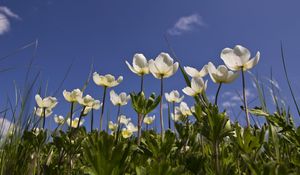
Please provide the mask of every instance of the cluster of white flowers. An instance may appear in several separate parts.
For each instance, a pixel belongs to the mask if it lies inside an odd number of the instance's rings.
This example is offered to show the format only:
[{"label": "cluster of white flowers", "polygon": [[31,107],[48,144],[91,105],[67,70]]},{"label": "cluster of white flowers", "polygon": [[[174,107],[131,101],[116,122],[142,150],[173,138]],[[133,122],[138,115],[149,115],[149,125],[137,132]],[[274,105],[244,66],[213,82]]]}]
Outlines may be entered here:
[{"label": "cluster of white flowers", "polygon": [[184,69],[188,75],[192,77],[191,86],[183,89],[184,93],[190,96],[195,96],[201,93],[206,90],[207,86],[207,81],[204,82],[203,78],[208,74],[214,83],[230,83],[236,79],[239,75],[237,71],[241,70],[244,71],[248,70],[254,67],[258,63],[260,56],[260,52],[258,52],[254,58],[250,59],[250,51],[246,48],[240,45],[236,45],[233,49],[227,48],[223,49],[220,55],[221,59],[224,61],[225,65],[220,65],[216,68],[214,64],[210,62],[206,65],[204,65],[200,72],[196,69],[191,67],[184,67]]},{"label": "cluster of white flowers", "polygon": [[[236,79],[239,75],[239,71],[246,71],[254,67],[258,62],[261,54],[257,52],[255,57],[250,60],[250,51],[246,48],[240,45],[236,45],[233,49],[229,48],[222,49],[220,56],[225,65],[220,65],[216,67],[211,61],[200,70],[188,66],[184,67],[185,72],[191,77],[190,86],[182,88],[182,90],[186,95],[194,97],[200,95],[205,92],[207,88],[208,80],[202,79],[207,75],[209,75],[212,81],[221,85],[223,83],[230,83]],[[106,88],[111,88],[117,86],[122,82],[123,78],[121,75],[117,78],[111,74],[101,75],[94,71],[93,80],[96,85],[104,87],[103,103],[89,95],[83,96],[83,92],[79,89],[75,89],[71,91],[64,90],[63,95],[66,101],[72,104],[70,116],[65,119],[62,115],[55,115],[54,120],[58,125],[62,125],[66,122],[70,127],[74,128],[83,125],[84,119],[80,120],[82,116],[86,116],[90,111],[100,109],[102,106],[101,121],[102,119],[104,107]],[[134,54],[131,66],[126,60],[126,64],[131,71],[139,76],[143,76],[150,73],[156,78],[161,80],[161,96],[163,92],[162,80],[175,74],[179,67],[179,63],[174,61],[168,53],[161,52],[155,59],[150,59],[148,62],[144,55],[140,53]],[[184,96],[180,96],[178,90],[174,90],[169,93],[165,93],[165,98],[167,102],[172,103],[174,112],[171,116],[174,121],[181,121],[188,116],[191,116],[193,112],[192,108],[189,107],[186,102],[183,102]],[[43,98],[38,94],[35,97],[37,107],[34,107],[34,114],[40,117],[46,118],[53,113],[53,109],[58,103],[56,98],[50,96]],[[126,116],[118,114],[118,118],[116,122],[110,121],[107,125],[112,132],[116,132],[119,128],[121,124],[124,126],[121,130],[122,135],[125,139],[131,137],[134,132],[137,132],[137,127],[132,123],[130,118],[126,118]],[[117,94],[114,90],[110,90],[110,100],[113,105],[120,107],[128,104],[131,97],[124,92]],[[82,108],[80,116],[73,119],[73,105],[76,103],[80,104]],[[144,124],[149,125],[153,123],[155,119],[155,115],[151,116],[146,115],[143,119]],[[160,118],[162,118],[162,97],[161,100],[161,109]],[[175,103],[180,103],[180,105],[175,107]],[[141,86],[141,91],[143,91],[143,86]],[[143,77],[141,83],[143,85]]]},{"label": "cluster of white flowers", "polygon": [[38,107],[34,107],[35,116],[36,115],[40,117],[47,117],[51,115],[53,111],[52,110],[58,103],[56,98],[54,97],[49,96],[44,98],[41,98],[41,97],[38,93],[35,97],[36,102]]},{"label": "cluster of white flowers", "polygon": [[111,134],[117,133],[119,129],[121,129],[121,133],[123,138],[128,138],[132,136],[133,134],[134,133],[138,131],[138,128],[131,122],[131,118],[128,118],[124,115],[120,115],[118,118],[118,123],[113,123],[111,120],[109,123],[109,129],[111,130]]}]

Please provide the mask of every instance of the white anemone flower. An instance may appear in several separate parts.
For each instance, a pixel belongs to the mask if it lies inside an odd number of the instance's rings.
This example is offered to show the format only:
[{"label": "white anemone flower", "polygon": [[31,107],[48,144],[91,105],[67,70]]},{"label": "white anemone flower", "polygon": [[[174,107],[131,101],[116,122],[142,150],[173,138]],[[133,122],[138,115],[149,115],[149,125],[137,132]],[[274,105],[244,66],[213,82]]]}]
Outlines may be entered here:
[{"label": "white anemone flower", "polygon": [[192,110],[188,107],[187,103],[183,102],[181,102],[179,107],[180,113],[184,116],[188,116],[192,115]]},{"label": "white anemone flower", "polygon": [[207,79],[204,83],[204,80],[202,78],[198,77],[194,77],[193,79],[192,77],[191,83],[191,87],[186,87],[182,90],[186,95],[191,96],[195,96],[199,94],[200,94],[206,90],[207,86]]},{"label": "white anemone flower", "polygon": [[180,98],[180,95],[178,91],[176,90],[174,90],[169,93],[165,93],[165,97],[168,102],[173,103],[173,102],[178,103],[182,101],[184,97],[185,96],[181,96]]},{"label": "white anemone flower", "polygon": [[79,89],[74,89],[74,90],[70,92],[66,90],[63,91],[63,95],[66,101],[73,103],[71,102],[77,102],[77,99],[82,97],[83,94],[81,90]]},{"label": "white anemone flower", "polygon": [[196,69],[192,67],[187,66],[185,67],[184,68],[184,69],[187,74],[193,78],[194,77],[204,77],[208,74],[207,65],[204,65],[206,66],[202,66],[204,67],[199,71]]},{"label": "white anemone flower", "polygon": [[155,60],[152,60],[154,59],[149,60],[149,68],[154,77],[158,79],[167,78],[173,75],[178,70],[179,64],[178,62],[174,63],[173,63],[174,61],[173,60],[168,53],[161,52]]},{"label": "white anemone flower", "polygon": [[[34,114],[40,117],[47,117],[51,115],[52,113],[53,112],[51,108],[46,108],[34,107]],[[45,109],[45,113],[44,115],[44,111]]]},{"label": "white anemone flower", "polygon": [[116,123],[111,122],[113,121],[109,121],[109,125],[108,125],[110,130],[112,131],[116,131],[118,127],[118,124]]},{"label": "white anemone flower", "polygon": [[84,122],[84,119],[81,119],[80,124],[79,122],[79,118],[77,116],[76,118],[72,120],[72,124],[70,118],[66,119],[68,120],[66,121],[69,126],[73,128],[77,128],[78,124],[78,122],[80,127],[81,126],[82,126]]},{"label": "white anemone flower", "polygon": [[135,126],[134,125],[133,123],[129,122],[126,126],[127,129],[133,132],[137,132],[138,130],[139,129]]},{"label": "white anemone flower", "polygon": [[123,128],[121,133],[123,138],[127,139],[128,138],[132,136],[133,134],[133,132],[126,128]]},{"label": "white anemone flower", "polygon": [[138,53],[134,55],[133,60],[132,67],[126,60],[126,63],[129,69],[134,73],[140,76],[142,76],[146,74],[149,74],[149,66],[147,60],[143,54],[140,54]]},{"label": "white anemone flower", "polygon": [[92,107],[94,104],[95,99],[89,95],[87,95],[83,97],[78,97],[77,100],[80,105],[88,107]]},{"label": "white anemone flower", "polygon": [[208,71],[211,78],[214,83],[230,83],[235,80],[238,76],[239,74],[236,72],[230,71],[225,65],[221,65],[216,68],[213,63],[209,62],[208,65]]},{"label": "white anemone flower", "polygon": [[137,127],[133,125],[134,124],[130,122],[130,124],[129,122],[126,126],[126,128],[123,128],[121,134],[122,132],[122,137],[124,138],[128,138],[132,136],[134,132],[137,132],[138,130],[138,128]]},{"label": "white anemone flower", "polygon": [[173,118],[174,121],[179,121],[184,120],[187,116],[191,116],[192,115],[192,111],[185,102],[181,102],[180,105],[181,106],[176,106],[175,109],[175,116]]},{"label": "white anemone flower", "polygon": [[39,108],[51,108],[51,109],[55,107],[57,104],[58,103],[56,98],[54,97],[49,96],[42,99],[40,95],[38,94],[36,94],[35,97],[36,102]]},{"label": "white anemone flower", "polygon": [[59,115],[55,115],[54,118],[55,124],[56,122],[59,126],[60,125],[64,124],[65,120],[63,116]]},{"label": "white anemone flower", "polygon": [[120,115],[118,118],[119,123],[122,124],[127,125],[131,120],[131,118],[128,118],[124,115]]},{"label": "white anemone flower", "polygon": [[111,90],[110,93],[110,99],[113,104],[113,105],[118,106],[116,105],[121,106],[126,105],[130,99],[130,96],[128,95],[124,92],[123,92],[119,94],[120,95],[116,94],[114,90]]},{"label": "white anemone flower", "polygon": [[109,87],[113,87],[118,85],[118,84],[122,82],[123,78],[123,76],[119,76],[118,79],[114,79],[116,78],[112,75],[110,74],[103,75],[105,76],[100,75],[96,72],[94,72],[93,75],[93,81],[94,81],[96,85],[100,86]]},{"label": "white anemone flower", "polygon": [[151,116],[153,117],[149,116],[145,116],[143,120],[144,123],[148,125],[149,125],[153,123],[155,119],[155,115]]},{"label": "white anemone flower", "polygon": [[257,52],[255,57],[251,59],[250,58],[250,51],[246,48],[240,45],[236,45],[233,49],[229,48],[227,48],[223,49],[220,55],[221,58],[224,62],[227,67],[232,70],[235,71],[241,70],[244,71],[248,70],[254,67],[258,62],[260,58],[260,52]]},{"label": "white anemone flower", "polygon": [[102,107],[102,103],[98,100],[94,100],[92,104],[91,102],[91,106],[86,106],[84,110],[83,115],[87,115],[92,109],[95,110],[101,109],[99,108]]}]

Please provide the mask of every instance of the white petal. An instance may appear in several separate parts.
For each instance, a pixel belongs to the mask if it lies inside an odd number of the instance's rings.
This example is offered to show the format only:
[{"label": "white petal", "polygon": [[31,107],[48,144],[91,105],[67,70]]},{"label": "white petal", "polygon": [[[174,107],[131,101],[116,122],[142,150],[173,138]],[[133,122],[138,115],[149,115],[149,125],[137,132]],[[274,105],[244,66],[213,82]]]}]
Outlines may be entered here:
[{"label": "white petal", "polygon": [[242,64],[244,65],[250,58],[250,51],[246,48],[240,45],[236,45],[234,49],[232,50],[234,50],[234,54],[238,56],[240,59]]},{"label": "white petal", "polygon": [[182,90],[185,94],[189,96],[194,96],[198,94],[193,90],[193,89],[189,87],[186,87],[183,89]]},{"label": "white petal", "polygon": [[245,71],[252,68],[259,62],[260,56],[260,52],[257,52],[256,56],[250,60],[244,65],[243,70],[244,71]]},{"label": "white petal", "polygon": [[224,80],[224,83],[230,83],[234,81],[239,75],[239,74],[240,73],[236,72],[229,71],[225,82]]},{"label": "white petal", "polygon": [[126,63],[128,67],[133,73],[138,74],[138,73],[126,60],[125,63]]},{"label": "white petal", "polygon": [[204,85],[204,80],[202,78],[198,77],[194,77],[193,79],[192,77],[191,83],[191,87],[195,92],[200,93],[202,92]]},{"label": "white petal", "polygon": [[43,101],[39,94],[36,94],[35,97],[36,102],[39,107],[45,107],[43,105]]},{"label": "white petal", "polygon": [[111,90],[110,93],[110,99],[113,104],[113,105],[117,105],[120,104],[120,99],[118,95],[116,94],[114,90]]},{"label": "white petal", "polygon": [[135,54],[133,60],[133,66],[136,71],[140,73],[142,68],[147,67],[147,60],[143,54]]},{"label": "white petal", "polygon": [[102,82],[100,76],[97,72],[94,72],[93,75],[93,80],[96,85],[102,85]]},{"label": "white petal", "polygon": [[236,71],[240,70],[243,65],[241,61],[240,57],[239,57],[233,52],[235,51],[229,48],[224,48],[226,49],[223,49],[220,56],[221,58],[224,62],[227,67],[232,70]]},{"label": "white petal", "polygon": [[184,68],[185,72],[190,76],[193,77],[197,77],[199,72],[198,71],[198,70],[192,67],[187,66],[185,67]]}]

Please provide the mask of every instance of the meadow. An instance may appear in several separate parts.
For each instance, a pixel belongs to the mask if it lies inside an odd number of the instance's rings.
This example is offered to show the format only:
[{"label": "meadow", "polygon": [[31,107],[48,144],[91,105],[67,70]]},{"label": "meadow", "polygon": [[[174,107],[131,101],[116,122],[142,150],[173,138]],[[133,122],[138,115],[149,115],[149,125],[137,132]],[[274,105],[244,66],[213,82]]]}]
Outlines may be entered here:
[{"label": "meadow", "polygon": [[[45,96],[39,92],[33,92],[29,87],[27,93],[18,95],[16,106],[10,104],[1,112],[1,116],[12,121],[5,135],[1,136],[0,151],[0,173],[5,175],[24,174],[89,174],[93,175],[126,174],[146,175],[197,174],[294,174],[300,174],[300,128],[294,122],[294,117],[298,117],[299,111],[287,74],[283,51],[281,49],[284,71],[298,114],[292,114],[289,106],[282,105],[276,86],[270,82],[268,89],[272,90],[270,96],[274,103],[274,111],[270,111],[266,105],[266,91],[258,79],[252,77],[251,82],[245,80],[249,71],[259,64],[260,56],[259,50],[253,57],[248,49],[240,45],[236,45],[232,48],[224,48],[219,54],[225,65],[215,65],[211,61],[200,70],[193,67],[180,65],[172,55],[162,52],[154,59],[147,59],[143,54],[138,53],[133,56],[133,60],[126,61],[126,65],[133,72],[132,76],[139,76],[140,81],[135,84],[141,89],[137,92],[116,92],[113,87],[122,86],[123,76],[116,77],[110,74],[102,75],[94,71],[83,87],[76,87],[61,92],[65,101],[58,102],[57,98],[53,96]],[[245,121],[241,123],[231,120],[226,110],[221,110],[218,104],[218,98],[222,93],[222,86],[231,86],[232,81],[240,81],[241,98],[243,115],[239,116]],[[180,83],[186,88],[165,92],[164,85],[176,72],[183,75],[185,81]],[[160,93],[145,94],[144,78],[147,74],[155,77],[160,83]],[[260,105],[255,107],[248,107],[246,88],[251,83],[255,84]],[[90,96],[86,89],[88,82],[96,84],[103,92],[101,99]],[[117,118],[110,115],[110,121],[103,123],[107,103],[113,104],[117,110]],[[208,80],[218,87],[213,100],[208,98],[206,92]],[[66,103],[69,107],[69,112],[63,115],[54,115],[55,107],[61,103]],[[132,108],[136,113],[135,118],[130,118],[120,113],[122,108]],[[26,112],[29,96],[34,93],[35,106],[32,111]],[[51,129],[44,126],[50,119],[56,123],[56,129]],[[159,109],[159,116],[154,116],[149,114],[155,109]],[[263,118],[265,122],[258,124],[252,118]],[[168,113],[163,112],[163,103],[168,103]],[[193,105],[189,106],[184,100],[189,98],[193,100]],[[157,128],[153,128],[153,120],[158,120],[160,124]],[[85,124],[86,120],[90,120],[90,127]],[[34,80],[28,87],[34,86]],[[97,117],[100,122],[94,122]]]}]

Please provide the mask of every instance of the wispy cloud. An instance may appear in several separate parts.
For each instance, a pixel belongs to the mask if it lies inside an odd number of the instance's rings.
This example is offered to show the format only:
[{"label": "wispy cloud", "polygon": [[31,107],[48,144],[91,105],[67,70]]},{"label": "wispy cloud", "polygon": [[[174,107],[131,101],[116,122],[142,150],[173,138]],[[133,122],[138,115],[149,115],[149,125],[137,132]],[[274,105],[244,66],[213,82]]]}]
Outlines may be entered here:
[{"label": "wispy cloud", "polygon": [[4,6],[0,6],[0,35],[2,35],[10,30],[10,18],[19,19],[20,19],[20,17],[9,9],[9,8]]},{"label": "wispy cloud", "polygon": [[[243,99],[242,91],[236,92],[229,91],[225,91],[222,95],[222,98],[223,102],[221,104],[223,108],[226,108],[230,110],[230,108],[233,108],[239,106],[237,105],[242,105]],[[255,97],[251,89],[246,89],[245,92],[246,97],[248,100],[254,97]]]},{"label": "wispy cloud", "polygon": [[225,101],[221,104],[223,108],[229,108],[234,107],[238,104],[237,103],[230,101]]},{"label": "wispy cloud", "polygon": [[178,20],[172,28],[168,30],[168,33],[171,35],[180,35],[185,32],[193,30],[195,27],[200,26],[205,26],[205,24],[201,16],[197,14],[193,14],[189,16],[185,16],[178,19]]}]

